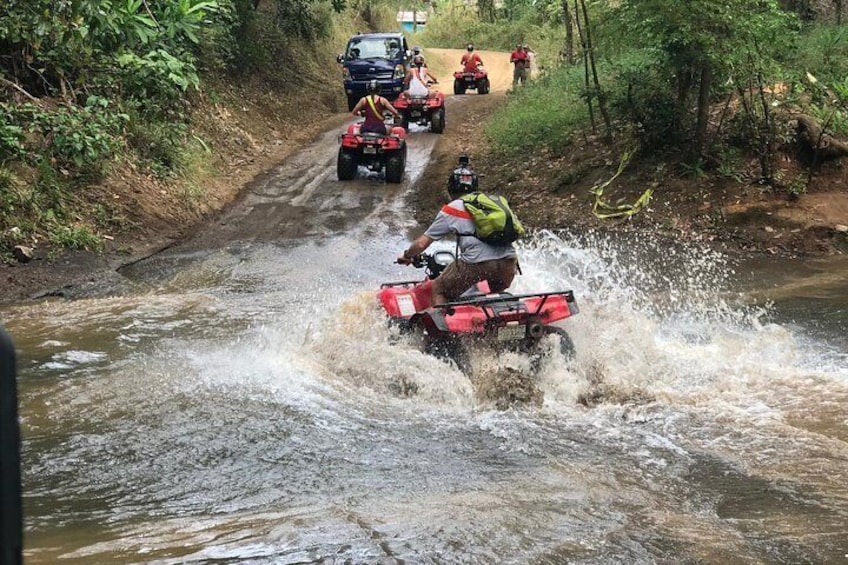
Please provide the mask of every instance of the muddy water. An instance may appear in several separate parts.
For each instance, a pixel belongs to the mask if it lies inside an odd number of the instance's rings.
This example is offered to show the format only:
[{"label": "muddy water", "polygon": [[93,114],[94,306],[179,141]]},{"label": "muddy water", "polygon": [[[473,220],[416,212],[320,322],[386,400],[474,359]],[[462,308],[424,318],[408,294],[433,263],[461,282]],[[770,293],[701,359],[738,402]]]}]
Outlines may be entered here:
[{"label": "muddy water", "polygon": [[[565,324],[577,346],[577,358],[568,363],[552,355],[532,384],[542,392],[543,402],[498,411],[464,375],[403,341],[394,343],[368,293],[382,281],[409,278],[409,272],[390,262],[403,240],[387,233],[375,238],[358,232],[289,244],[233,244],[227,251],[159,256],[147,269],[149,293],[48,304],[3,313],[21,354],[27,563],[416,563],[420,562],[595,563],[817,563],[845,561],[848,502],[848,350],[845,343],[846,293],[802,285],[806,313],[790,294],[779,297],[784,273],[760,276],[762,300],[732,291],[745,269],[700,251],[680,249],[658,261],[644,261],[664,250],[624,245],[596,236],[543,235],[523,250],[524,273],[515,290],[575,288],[583,311]],[[522,360],[505,358],[480,364],[519,366]]]},{"label": "muddy water", "polygon": [[[330,141],[316,140],[312,155],[262,178],[214,232],[122,271],[131,284],[75,301],[46,302],[1,312],[19,351],[27,564],[46,563],[844,563],[848,552],[848,266],[845,262],[741,265],[708,250],[610,238],[596,234],[541,234],[524,245],[516,291],[574,289],[582,312],[564,323],[578,353],[570,362],[551,353],[537,376],[513,384],[538,392],[537,400],[498,410],[496,383],[484,377],[505,369],[521,373],[526,359],[477,353],[475,380],[420,352],[414,343],[389,333],[371,294],[382,281],[412,279],[412,270],[391,263],[406,241],[404,192],[368,178],[342,185],[328,172],[333,158]],[[314,187],[305,177],[325,175]]]}]

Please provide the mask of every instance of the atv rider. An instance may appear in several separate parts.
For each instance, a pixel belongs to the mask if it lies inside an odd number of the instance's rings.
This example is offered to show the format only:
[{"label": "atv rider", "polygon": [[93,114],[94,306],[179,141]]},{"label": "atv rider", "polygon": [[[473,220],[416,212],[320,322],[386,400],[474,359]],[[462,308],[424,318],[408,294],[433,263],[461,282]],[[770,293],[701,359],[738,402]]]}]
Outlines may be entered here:
[{"label": "atv rider", "polygon": [[456,299],[475,283],[486,280],[492,292],[501,292],[510,286],[518,270],[517,254],[512,244],[495,245],[484,242],[472,235],[475,231],[474,223],[460,195],[478,192],[479,179],[470,167],[468,155],[460,155],[458,166],[448,178],[448,193],[452,201],[443,206],[430,226],[422,235],[415,239],[397,260],[399,264],[411,265],[414,258],[428,248],[432,242],[452,233],[457,234],[460,253],[458,258],[445,269],[432,283],[432,304],[437,305]]},{"label": "atv rider", "polygon": [[390,112],[397,120],[401,118],[400,114],[392,105],[389,101],[379,95],[381,88],[378,80],[371,80],[367,85],[367,95],[360,99],[351,112],[355,116],[364,115],[365,119],[360,130],[363,133],[377,133],[382,135],[386,135],[388,131],[384,119],[384,112]]},{"label": "atv rider", "polygon": [[463,67],[463,72],[469,73],[473,73],[477,71],[477,68],[483,66],[482,60],[479,54],[475,52],[473,43],[468,43],[466,47],[467,51],[462,57],[460,63]]},{"label": "atv rider", "polygon": [[437,78],[430,74],[425,64],[423,56],[417,54],[413,59],[412,64],[405,77],[403,82],[408,91],[411,96],[427,96],[429,93],[428,83],[438,83]]}]

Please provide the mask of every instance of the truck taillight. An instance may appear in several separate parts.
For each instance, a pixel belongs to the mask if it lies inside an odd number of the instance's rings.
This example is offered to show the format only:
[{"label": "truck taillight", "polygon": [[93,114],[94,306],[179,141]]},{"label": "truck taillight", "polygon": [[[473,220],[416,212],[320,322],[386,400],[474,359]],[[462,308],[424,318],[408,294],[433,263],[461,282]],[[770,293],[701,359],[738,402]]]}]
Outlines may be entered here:
[{"label": "truck taillight", "polygon": [[343,80],[350,80],[351,77],[350,72],[348,68],[344,67],[343,70]]},{"label": "truck taillight", "polygon": [[397,79],[401,79],[405,77],[405,69],[403,65],[401,64],[397,64],[394,71],[394,78]]}]

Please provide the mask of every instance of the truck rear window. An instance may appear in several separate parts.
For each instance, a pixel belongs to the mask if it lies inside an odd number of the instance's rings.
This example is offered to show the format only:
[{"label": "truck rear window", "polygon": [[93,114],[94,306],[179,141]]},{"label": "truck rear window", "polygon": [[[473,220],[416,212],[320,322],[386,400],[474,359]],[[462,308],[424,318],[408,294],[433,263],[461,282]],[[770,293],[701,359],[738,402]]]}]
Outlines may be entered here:
[{"label": "truck rear window", "polygon": [[376,58],[393,60],[398,58],[401,53],[400,41],[395,38],[355,38],[350,40],[344,57],[349,60]]}]

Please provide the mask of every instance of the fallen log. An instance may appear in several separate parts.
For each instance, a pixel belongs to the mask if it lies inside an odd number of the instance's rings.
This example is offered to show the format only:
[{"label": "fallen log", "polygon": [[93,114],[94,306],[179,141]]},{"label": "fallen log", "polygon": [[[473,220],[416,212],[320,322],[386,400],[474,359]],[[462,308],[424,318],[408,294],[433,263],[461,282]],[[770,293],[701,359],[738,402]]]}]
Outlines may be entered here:
[{"label": "fallen log", "polygon": [[819,160],[837,159],[842,157],[848,155],[848,143],[839,140],[829,134],[824,132],[818,121],[814,117],[804,114],[797,114],[793,120],[796,133],[796,138],[800,144],[810,151],[815,153]]}]

